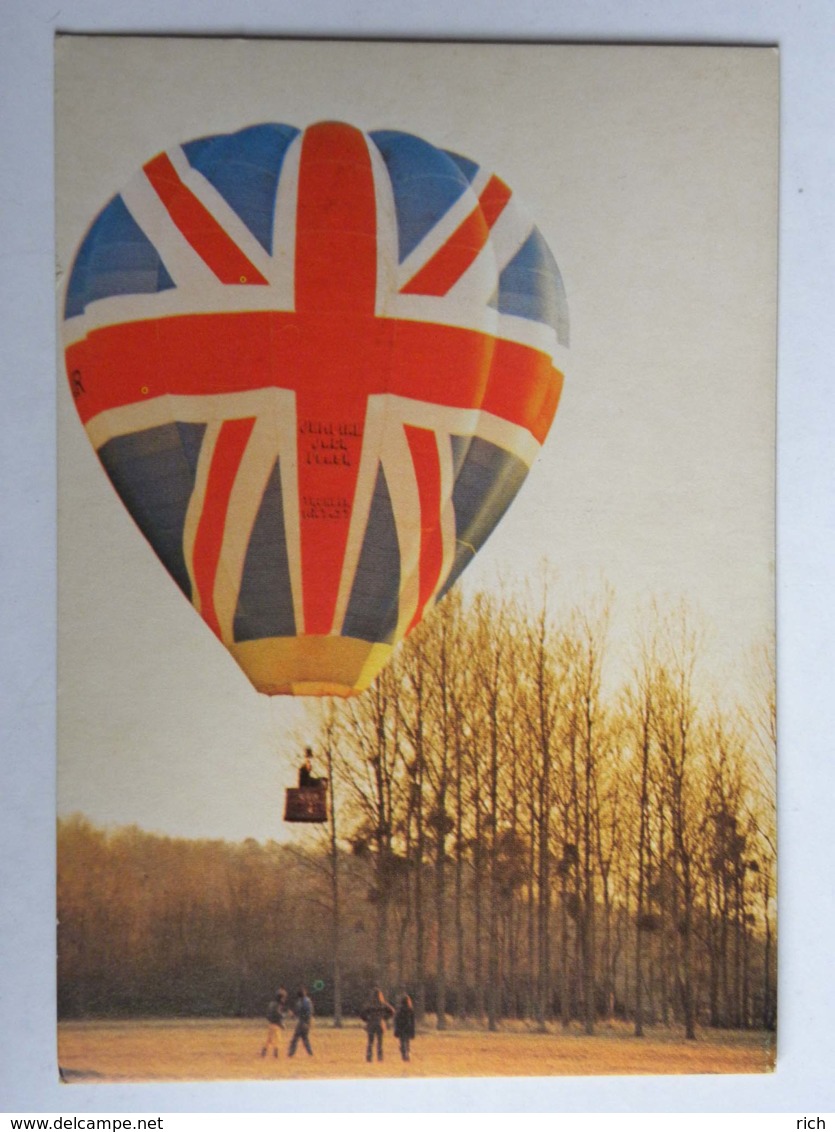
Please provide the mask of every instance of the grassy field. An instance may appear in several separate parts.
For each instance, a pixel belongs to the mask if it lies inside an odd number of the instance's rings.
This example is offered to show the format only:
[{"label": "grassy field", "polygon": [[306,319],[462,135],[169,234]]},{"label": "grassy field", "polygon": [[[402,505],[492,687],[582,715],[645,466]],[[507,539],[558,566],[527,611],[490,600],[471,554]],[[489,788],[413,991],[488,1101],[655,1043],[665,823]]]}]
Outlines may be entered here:
[{"label": "grassy field", "polygon": [[642,1039],[635,1039],[629,1026],[616,1024],[600,1025],[594,1037],[584,1036],[579,1029],[538,1034],[517,1026],[496,1033],[459,1029],[439,1033],[430,1027],[417,1034],[410,1063],[403,1062],[392,1034],[386,1035],[384,1062],[365,1063],[365,1035],[358,1022],[350,1022],[339,1031],[325,1018],[313,1026],[311,1058],[300,1046],[292,1061],[286,1055],[286,1039],[277,1058],[259,1056],[266,1028],[259,1020],[169,1020],[64,1022],[58,1026],[58,1048],[62,1077],[68,1083],[99,1081],[248,1080],[387,1077],[552,1076],[647,1074],[751,1074],[771,1071],[774,1061],[774,1035],[757,1032],[700,1032],[696,1041],[686,1042],[679,1031],[653,1029]]}]

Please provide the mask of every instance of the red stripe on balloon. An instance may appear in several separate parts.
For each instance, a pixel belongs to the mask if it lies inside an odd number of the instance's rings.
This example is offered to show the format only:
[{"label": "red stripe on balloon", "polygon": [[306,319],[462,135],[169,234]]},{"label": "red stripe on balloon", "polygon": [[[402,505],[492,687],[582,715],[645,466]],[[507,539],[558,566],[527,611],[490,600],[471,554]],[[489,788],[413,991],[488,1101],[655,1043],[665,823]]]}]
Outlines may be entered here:
[{"label": "red stripe on balloon", "polygon": [[222,283],[265,285],[267,281],[200,201],[182,181],[168,156],[164,152],[144,166],[144,172],[175,224],[187,241]]},{"label": "red stripe on balloon", "polygon": [[296,324],[303,340],[288,371],[294,375],[297,395],[301,554],[303,583],[304,631],[309,634],[332,633],[354,502],[368,395],[387,390],[391,381],[388,332],[376,320],[377,221],[374,180],[368,147],[363,132],[343,123],[325,122],[310,127],[304,132],[300,161],[296,226],[295,275]]},{"label": "red stripe on balloon", "polygon": [[362,311],[374,315],[376,294],[377,230],[374,182],[368,147],[362,132],[343,123],[325,122],[310,127],[304,132],[300,163],[296,230],[295,289],[296,309],[300,312]]},{"label": "red stripe on balloon", "polygon": [[418,489],[420,512],[419,594],[417,608],[407,631],[410,632],[421,619],[426,605],[435,592],[443,563],[443,544],[441,528],[441,471],[436,437],[433,431],[407,425],[405,430],[415,471]]},{"label": "red stripe on balloon", "polygon": [[221,634],[214,602],[214,588],[223,540],[230,497],[246,445],[255,423],[254,417],[224,422],[217,436],[205,490],[204,502],[196,534],[193,555],[193,570],[196,589],[199,595],[201,615],[217,636]]},{"label": "red stripe on balloon", "polygon": [[165,395],[214,395],[271,387],[301,391],[306,384],[328,418],[342,396],[360,401],[360,421],[364,419],[367,394],[388,392],[448,407],[480,408],[529,430],[540,443],[544,440],[559,400],[563,379],[547,354],[525,346],[460,328],[389,319],[334,322],[272,311],[230,314],[192,315],[126,323],[97,329],[66,349],[66,368],[77,411],[85,424],[102,412]]},{"label": "red stripe on balloon", "polygon": [[401,291],[405,294],[445,295],[469,267],[486,244],[492,228],[511,196],[511,191],[498,177],[492,176],[483,190],[476,208],[459,227],[445,244],[434,254]]}]

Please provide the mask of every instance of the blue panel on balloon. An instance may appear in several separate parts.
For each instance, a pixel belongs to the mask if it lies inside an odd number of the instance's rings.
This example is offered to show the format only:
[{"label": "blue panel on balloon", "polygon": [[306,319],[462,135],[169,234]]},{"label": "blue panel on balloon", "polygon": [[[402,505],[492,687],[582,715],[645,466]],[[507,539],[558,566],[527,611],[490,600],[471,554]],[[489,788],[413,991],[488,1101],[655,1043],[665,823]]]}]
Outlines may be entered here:
[{"label": "blue panel on balloon", "polygon": [[517,493],[528,473],[527,465],[511,453],[481,438],[452,437],[453,465],[458,469],[452,495],[456,529],[456,554],[451,571],[440,593],[439,599],[449,590],[489,536],[502,517]]},{"label": "blue panel on balloon", "polygon": [[69,318],[82,314],[89,303],[112,296],[152,293],[173,288],[174,283],[167,271],[159,254],[128,211],[121,197],[116,195],[101,212],[89,230],[75,259],[66,294],[64,317]]},{"label": "blue panel on balloon", "polygon": [[470,177],[452,157],[423,140],[412,135],[396,131],[375,131],[369,135],[378,147],[387,167],[394,195],[398,226],[399,260],[403,261],[437,222],[459,198],[469,185]]},{"label": "blue panel on balloon", "polygon": [[557,332],[558,341],[567,347],[569,338],[568,306],[564,286],[556,261],[538,229],[534,228],[526,241],[501,273],[497,291],[489,303],[501,313],[539,321],[550,324]]},{"label": "blue panel on balloon", "polygon": [[99,458],[116,490],[142,532],[186,596],[191,599],[191,587],[183,551],[183,537],[186,514],[195,483],[196,458],[206,425],[174,422],[108,440],[98,451]]},{"label": "blue panel on balloon", "polygon": [[264,638],[295,635],[296,629],[292,597],[284,518],[280,466],[277,460],[269,479],[252,532],[246,556],[238,603],[234,623],[234,639],[239,642]]},{"label": "blue panel on balloon", "polygon": [[351,595],[341,635],[374,642],[391,642],[398,621],[400,578],[400,560],[399,547],[390,495],[383,472],[379,469],[371,505],[369,519]]},{"label": "blue panel on balloon", "polygon": [[268,253],[272,253],[273,227],[277,187],[287,148],[300,131],[294,127],[275,122],[250,127],[233,134],[211,136],[187,143],[182,147],[190,164],[203,175],[224,198]]}]

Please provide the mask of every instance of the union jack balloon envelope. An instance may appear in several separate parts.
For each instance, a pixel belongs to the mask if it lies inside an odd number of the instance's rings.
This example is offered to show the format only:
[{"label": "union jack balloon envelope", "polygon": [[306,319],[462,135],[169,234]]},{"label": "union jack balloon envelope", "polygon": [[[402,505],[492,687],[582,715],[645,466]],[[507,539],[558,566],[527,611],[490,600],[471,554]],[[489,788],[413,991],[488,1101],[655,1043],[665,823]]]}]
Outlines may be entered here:
[{"label": "union jack balloon envelope", "polygon": [[200,138],[158,154],[98,214],[77,252],[67,284],[63,327],[67,375],[81,420],[116,491],[174,580],[258,689],[269,694],[349,695],[367,688],[397,644],[453,584],[504,513],[538,453],[557,408],[562,382],[559,353],[567,343],[567,312],[561,276],[545,241],[504,182],[470,160],[407,133],[322,122],[301,130],[282,124],[259,124],[232,134]]}]

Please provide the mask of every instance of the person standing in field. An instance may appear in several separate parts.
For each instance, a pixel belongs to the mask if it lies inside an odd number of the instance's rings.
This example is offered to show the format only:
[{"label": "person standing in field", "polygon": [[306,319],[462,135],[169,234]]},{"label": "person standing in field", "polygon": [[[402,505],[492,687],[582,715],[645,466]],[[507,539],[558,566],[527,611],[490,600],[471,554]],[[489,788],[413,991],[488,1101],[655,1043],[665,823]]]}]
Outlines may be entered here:
[{"label": "person standing in field", "polygon": [[272,1048],[274,1057],[278,1057],[278,1032],[284,1028],[284,1018],[287,1007],[287,990],[281,985],[267,1006],[267,1014],[268,1030],[264,1046],[262,1047],[261,1056],[265,1057],[269,1049]]},{"label": "person standing in field", "polygon": [[415,1015],[410,995],[403,994],[394,1019],[394,1036],[399,1040],[402,1059],[406,1061],[410,1061],[410,1042],[415,1038]]},{"label": "person standing in field", "polygon": [[380,988],[374,988],[369,1003],[360,1011],[360,1018],[365,1022],[367,1037],[366,1061],[371,1062],[374,1043],[376,1038],[377,1056],[378,1061],[383,1061],[383,1034],[384,1028],[395,1013],[394,1009],[386,1000]]},{"label": "person standing in field", "polygon": [[293,1058],[299,1041],[301,1041],[309,1055],[313,1053],[310,1043],[309,1036],[313,1013],[313,1006],[305,987],[299,987],[296,1004],[294,1011],[297,1021],[293,1036],[288,1051],[288,1056]]}]

